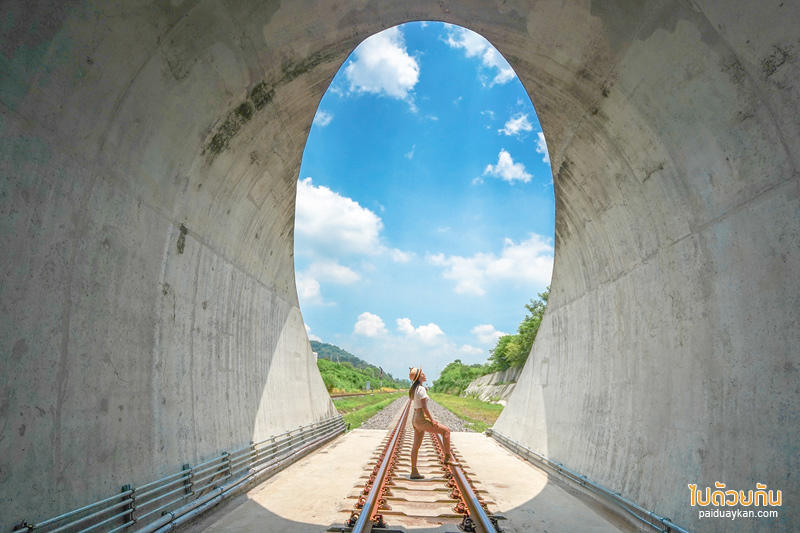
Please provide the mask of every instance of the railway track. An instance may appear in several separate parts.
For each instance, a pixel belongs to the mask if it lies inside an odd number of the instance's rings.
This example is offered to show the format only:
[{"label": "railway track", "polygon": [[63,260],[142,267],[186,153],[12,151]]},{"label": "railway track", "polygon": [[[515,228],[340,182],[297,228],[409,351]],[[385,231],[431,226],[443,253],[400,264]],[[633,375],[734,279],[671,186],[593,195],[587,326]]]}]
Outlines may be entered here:
[{"label": "railway track", "polygon": [[363,484],[356,487],[351,497],[355,502],[348,521],[345,525],[333,526],[328,531],[361,533],[378,532],[388,533],[419,529],[441,532],[501,533],[498,521],[504,517],[491,513],[485,491],[480,489],[468,466],[454,447],[452,451],[458,460],[458,465],[444,465],[443,444],[439,436],[427,433],[419,451],[417,467],[424,479],[410,480],[410,456],[414,432],[409,414],[411,401],[405,405],[396,425],[377,448],[362,479]]}]

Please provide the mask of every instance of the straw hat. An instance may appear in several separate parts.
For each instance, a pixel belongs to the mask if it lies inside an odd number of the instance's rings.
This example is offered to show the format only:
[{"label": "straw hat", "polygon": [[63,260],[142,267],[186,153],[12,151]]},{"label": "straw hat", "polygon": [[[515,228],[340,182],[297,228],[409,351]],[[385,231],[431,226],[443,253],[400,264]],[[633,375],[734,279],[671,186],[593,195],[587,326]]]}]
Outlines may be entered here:
[{"label": "straw hat", "polygon": [[413,382],[417,381],[417,380],[421,374],[422,370],[420,366],[420,368],[412,367],[409,372],[409,379]]}]

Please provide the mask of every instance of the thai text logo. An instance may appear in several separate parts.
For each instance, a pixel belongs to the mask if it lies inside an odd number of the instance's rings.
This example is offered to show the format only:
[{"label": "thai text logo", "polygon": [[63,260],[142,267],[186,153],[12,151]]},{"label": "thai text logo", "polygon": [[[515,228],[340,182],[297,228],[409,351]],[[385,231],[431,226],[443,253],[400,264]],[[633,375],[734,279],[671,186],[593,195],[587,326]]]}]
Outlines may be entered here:
[{"label": "thai text logo", "polygon": [[714,485],[716,489],[712,491],[711,487],[706,487],[705,491],[698,489],[696,484],[688,484],[691,494],[691,506],[699,506],[703,507],[711,505],[716,506],[782,506],[782,494],[780,490],[774,491],[772,490],[766,491],[767,487],[766,484],[756,483],[756,491],[750,490],[746,491],[742,490],[726,490],[726,484],[719,482],[715,482]]}]

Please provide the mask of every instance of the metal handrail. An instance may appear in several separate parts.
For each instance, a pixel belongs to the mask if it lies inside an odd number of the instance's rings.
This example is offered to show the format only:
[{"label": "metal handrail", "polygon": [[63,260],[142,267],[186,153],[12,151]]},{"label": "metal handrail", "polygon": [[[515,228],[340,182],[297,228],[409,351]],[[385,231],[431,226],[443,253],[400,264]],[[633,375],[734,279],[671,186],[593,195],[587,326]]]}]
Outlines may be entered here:
[{"label": "metal handrail", "polygon": [[[345,425],[341,414],[328,419],[296,428],[230,452],[223,452],[219,455],[194,466],[185,465],[183,470],[144,484],[137,488],[126,485],[120,493],[115,495],[43,521],[31,524],[23,521],[13,531],[32,531],[54,533],[79,530],[78,533],[86,533],[93,531],[117,532],[150,522],[144,529],[166,527],[180,515],[179,510],[192,505],[196,507],[208,505],[211,500],[219,499],[250,483],[273,468],[291,461],[297,456],[345,431]],[[137,511],[156,503],[161,503],[159,507],[140,515]],[[192,503],[176,508],[186,498],[196,498]],[[160,511],[163,515],[152,523],[153,515]],[[81,526],[86,522],[93,520],[97,522]],[[184,483],[182,487],[173,488],[180,483]]]},{"label": "metal handrail", "polygon": [[[532,455],[542,464],[562,475],[568,479],[606,497],[613,503],[637,519],[657,530],[665,532],[691,533],[689,531],[675,524],[668,518],[662,517],[621,496],[618,492],[614,492],[600,484],[595,482],[563,465],[544,456],[490,428],[486,433],[495,438],[507,447],[519,455],[523,455],[530,463]],[[665,529],[649,521],[638,513],[643,514],[661,523]],[[520,453],[520,450],[525,450],[525,454]]]}]

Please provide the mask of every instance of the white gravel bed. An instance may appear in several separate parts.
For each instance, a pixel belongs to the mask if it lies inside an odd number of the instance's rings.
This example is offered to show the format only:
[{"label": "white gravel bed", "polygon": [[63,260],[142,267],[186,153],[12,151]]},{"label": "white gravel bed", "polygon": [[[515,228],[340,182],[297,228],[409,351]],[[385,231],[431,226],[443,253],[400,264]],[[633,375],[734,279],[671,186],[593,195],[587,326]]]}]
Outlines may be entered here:
[{"label": "white gravel bed", "polygon": [[[401,397],[396,400],[367,420],[359,427],[363,429],[391,429],[395,424],[400,412],[407,401],[407,397]],[[428,407],[435,419],[450,428],[452,432],[474,432],[467,424],[450,411],[438,404],[433,399],[428,398]]]}]

